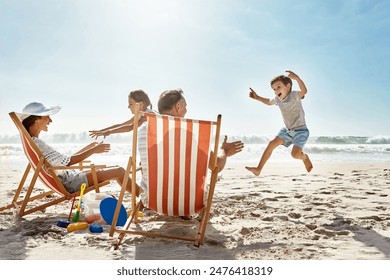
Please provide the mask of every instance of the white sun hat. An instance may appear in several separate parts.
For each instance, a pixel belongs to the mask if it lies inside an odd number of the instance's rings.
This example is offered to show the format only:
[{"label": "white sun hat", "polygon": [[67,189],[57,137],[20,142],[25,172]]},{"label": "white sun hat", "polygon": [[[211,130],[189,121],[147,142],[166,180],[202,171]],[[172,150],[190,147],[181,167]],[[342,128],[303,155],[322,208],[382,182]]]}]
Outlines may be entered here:
[{"label": "white sun hat", "polygon": [[56,106],[46,107],[41,103],[36,102],[32,102],[25,106],[21,113],[17,113],[18,117],[22,120],[32,115],[39,116],[47,116],[55,114],[61,110],[61,106]]}]

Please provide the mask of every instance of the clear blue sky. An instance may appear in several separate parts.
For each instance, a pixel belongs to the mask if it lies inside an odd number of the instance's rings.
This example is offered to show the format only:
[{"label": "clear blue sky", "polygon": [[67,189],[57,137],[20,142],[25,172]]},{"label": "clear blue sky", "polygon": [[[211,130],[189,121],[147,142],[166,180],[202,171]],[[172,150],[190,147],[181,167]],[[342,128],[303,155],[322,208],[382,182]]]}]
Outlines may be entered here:
[{"label": "clear blue sky", "polygon": [[39,101],[47,105],[60,105],[64,108],[54,117],[49,132],[77,132],[101,128],[131,118],[130,112],[127,108],[127,94],[131,89],[142,88],[148,92],[156,109],[159,94],[166,89],[180,87],[184,90],[188,105],[188,118],[213,118],[220,112],[223,116],[223,133],[229,135],[275,135],[284,124],[278,108],[264,105],[249,98],[249,87],[254,88],[263,97],[274,97],[269,84],[270,79],[288,69],[295,71],[307,85],[308,94],[303,103],[309,128],[312,136],[356,135],[361,136],[390,135],[390,92],[389,88],[390,58],[390,1],[368,0],[293,1],[287,0],[264,1],[256,0],[166,0],[120,1],[84,0],[8,1],[0,0],[0,134],[16,134],[7,112],[20,111],[28,102]]}]

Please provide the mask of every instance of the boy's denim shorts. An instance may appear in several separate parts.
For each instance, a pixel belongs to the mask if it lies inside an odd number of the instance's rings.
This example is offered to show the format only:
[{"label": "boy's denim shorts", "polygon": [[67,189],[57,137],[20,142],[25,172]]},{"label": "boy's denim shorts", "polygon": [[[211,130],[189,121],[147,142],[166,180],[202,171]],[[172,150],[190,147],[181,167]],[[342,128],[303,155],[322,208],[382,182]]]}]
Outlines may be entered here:
[{"label": "boy's denim shorts", "polygon": [[278,138],[279,137],[284,140],[285,143],[283,145],[286,147],[288,147],[292,144],[299,147],[303,149],[303,148],[309,137],[309,132],[308,127],[304,126],[296,129],[290,130],[286,128],[282,128],[278,134]]},{"label": "boy's denim shorts", "polygon": [[69,172],[66,176],[62,177],[61,175],[58,176],[62,183],[69,193],[74,193],[80,191],[81,187],[81,186],[84,182],[88,188],[88,180],[86,174],[87,173],[81,172]]}]

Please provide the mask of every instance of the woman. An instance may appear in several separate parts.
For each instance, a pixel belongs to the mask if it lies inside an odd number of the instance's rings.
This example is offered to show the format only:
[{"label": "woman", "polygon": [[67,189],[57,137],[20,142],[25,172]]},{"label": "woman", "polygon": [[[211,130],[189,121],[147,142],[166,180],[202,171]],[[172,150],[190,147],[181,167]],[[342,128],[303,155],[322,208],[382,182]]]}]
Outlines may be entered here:
[{"label": "woman", "polygon": [[[42,103],[34,102],[27,105],[22,112],[18,114],[21,119],[24,126],[48,162],[54,166],[70,166],[79,163],[94,154],[108,152],[110,149],[110,144],[106,144],[102,142],[98,143],[91,143],[79,151],[71,155],[66,155],[57,151],[39,138],[40,133],[43,131],[47,132],[49,124],[53,121],[50,116],[61,110],[61,106],[45,107]],[[75,170],[57,171],[57,175],[64,186],[70,193],[74,193],[80,191],[80,186],[84,183],[88,186],[93,184],[92,171],[87,171],[79,172]],[[121,186],[124,179],[125,171],[123,167],[116,167],[114,168],[101,170],[97,170],[97,179],[99,183],[108,180],[116,180]],[[131,192],[131,182],[129,178],[127,185],[127,190]]]}]

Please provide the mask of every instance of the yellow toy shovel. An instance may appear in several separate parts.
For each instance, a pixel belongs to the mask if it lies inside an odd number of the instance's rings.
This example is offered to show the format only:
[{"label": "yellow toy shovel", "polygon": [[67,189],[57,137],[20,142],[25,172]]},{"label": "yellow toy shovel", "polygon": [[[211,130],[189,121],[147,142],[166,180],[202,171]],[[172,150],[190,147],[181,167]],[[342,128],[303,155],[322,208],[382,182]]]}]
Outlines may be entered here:
[{"label": "yellow toy shovel", "polygon": [[72,222],[77,222],[79,219],[80,214],[80,210],[82,199],[82,197],[84,193],[86,186],[86,185],[84,182],[81,186],[79,202],[78,204],[77,211],[73,218],[72,217]]}]

